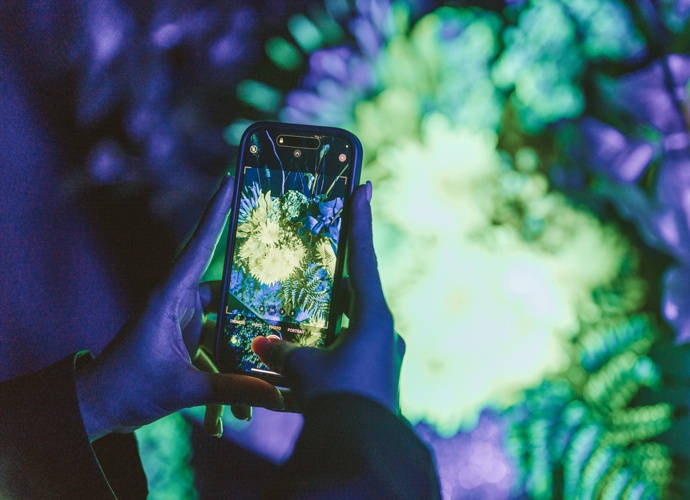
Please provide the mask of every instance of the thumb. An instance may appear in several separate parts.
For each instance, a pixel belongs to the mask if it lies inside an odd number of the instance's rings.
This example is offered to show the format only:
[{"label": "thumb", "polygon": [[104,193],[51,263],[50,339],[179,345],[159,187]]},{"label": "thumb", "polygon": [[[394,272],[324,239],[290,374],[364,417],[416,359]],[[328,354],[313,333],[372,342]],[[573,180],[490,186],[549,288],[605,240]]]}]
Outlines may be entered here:
[{"label": "thumb", "polygon": [[259,356],[260,359],[273,370],[286,376],[286,371],[290,371],[289,359],[292,353],[299,348],[292,343],[282,340],[276,336],[271,336],[267,337],[261,336],[257,336],[252,342],[251,347],[252,351]]},{"label": "thumb", "polygon": [[373,245],[372,214],[370,202],[371,190],[371,185],[368,181],[365,186],[358,187],[354,192],[351,203],[352,226],[349,237],[348,248],[348,262],[349,282],[352,288],[355,309],[359,311],[381,309],[385,308],[385,301],[377,265],[377,261]]}]

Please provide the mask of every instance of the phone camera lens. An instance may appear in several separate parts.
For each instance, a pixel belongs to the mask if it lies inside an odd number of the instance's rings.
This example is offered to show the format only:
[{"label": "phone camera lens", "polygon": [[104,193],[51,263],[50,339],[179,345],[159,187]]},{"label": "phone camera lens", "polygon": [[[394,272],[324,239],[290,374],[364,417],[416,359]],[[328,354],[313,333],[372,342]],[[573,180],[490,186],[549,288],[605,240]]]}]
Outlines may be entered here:
[{"label": "phone camera lens", "polygon": [[298,158],[301,156],[301,151],[299,149],[295,149],[297,150],[294,150],[294,155],[297,159]]},{"label": "phone camera lens", "polygon": [[255,145],[251,145],[249,149],[252,154],[256,154],[258,150],[257,146]]}]

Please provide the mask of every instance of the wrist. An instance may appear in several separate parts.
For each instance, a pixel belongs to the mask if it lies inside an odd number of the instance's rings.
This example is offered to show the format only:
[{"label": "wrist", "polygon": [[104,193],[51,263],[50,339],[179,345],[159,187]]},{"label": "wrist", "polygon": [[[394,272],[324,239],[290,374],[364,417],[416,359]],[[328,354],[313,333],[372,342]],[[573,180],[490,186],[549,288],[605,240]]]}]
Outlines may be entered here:
[{"label": "wrist", "polygon": [[90,442],[92,442],[104,436],[112,431],[108,423],[109,419],[107,411],[104,411],[104,402],[101,397],[103,390],[99,383],[98,369],[94,360],[90,362],[83,363],[75,369],[75,387],[83,424]]}]

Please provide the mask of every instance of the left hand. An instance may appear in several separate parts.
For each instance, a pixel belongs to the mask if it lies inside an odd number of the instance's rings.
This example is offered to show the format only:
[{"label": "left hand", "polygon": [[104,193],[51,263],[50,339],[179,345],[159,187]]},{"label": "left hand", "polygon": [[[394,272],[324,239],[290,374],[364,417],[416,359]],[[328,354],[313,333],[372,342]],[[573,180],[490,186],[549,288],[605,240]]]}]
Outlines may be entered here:
[{"label": "left hand", "polygon": [[95,440],[111,432],[128,432],[183,408],[204,405],[233,405],[258,406],[281,410],[285,408],[282,394],[273,385],[256,378],[242,375],[211,373],[198,370],[190,362],[190,352],[195,353],[201,331],[204,305],[210,303],[210,291],[204,286],[200,288],[199,281],[209,265],[232,203],[233,187],[226,177],[210,203],[197,229],[177,260],[168,278],[153,291],[143,312],[133,317],[95,359],[78,370],[76,374],[76,389],[83,421],[90,440]]}]

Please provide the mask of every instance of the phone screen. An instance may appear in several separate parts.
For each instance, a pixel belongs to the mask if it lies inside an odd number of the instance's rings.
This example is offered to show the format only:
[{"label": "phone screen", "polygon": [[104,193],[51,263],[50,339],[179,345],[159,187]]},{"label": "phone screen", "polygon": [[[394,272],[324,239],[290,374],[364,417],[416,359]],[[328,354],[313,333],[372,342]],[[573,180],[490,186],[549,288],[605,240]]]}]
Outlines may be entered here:
[{"label": "phone screen", "polygon": [[302,346],[323,346],[334,332],[339,316],[333,309],[334,288],[339,284],[342,265],[340,246],[347,200],[354,186],[352,167],[355,146],[346,135],[320,135],[313,132],[276,128],[259,128],[244,141],[236,184],[240,194],[233,221],[234,233],[229,236],[228,255],[225,284],[226,288],[217,348],[217,357],[225,371],[239,371],[270,378],[283,376],[270,370],[251,350],[251,340],[260,335],[275,335]]}]

